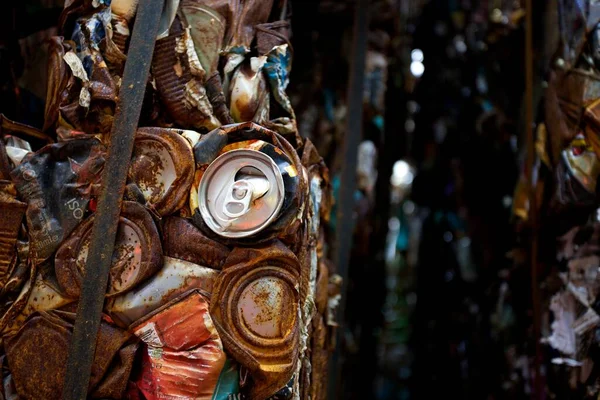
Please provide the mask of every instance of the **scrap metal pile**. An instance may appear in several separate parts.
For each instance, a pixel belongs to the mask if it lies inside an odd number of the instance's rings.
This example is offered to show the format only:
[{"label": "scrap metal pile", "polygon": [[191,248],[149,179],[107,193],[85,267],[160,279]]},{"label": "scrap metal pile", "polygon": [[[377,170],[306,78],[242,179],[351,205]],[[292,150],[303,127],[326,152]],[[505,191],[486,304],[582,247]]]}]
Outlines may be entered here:
[{"label": "scrap metal pile", "polygon": [[[600,358],[600,321],[599,282],[600,252],[599,243],[600,222],[597,178],[600,172],[599,110],[600,104],[600,60],[598,52],[600,48],[600,6],[594,1],[558,1],[559,35],[547,80],[547,87],[541,107],[544,119],[536,128],[536,158],[531,180],[523,175],[515,196],[515,214],[530,225],[538,221],[540,257],[539,269],[544,276],[542,284],[544,309],[552,311],[542,319],[542,342],[546,344],[549,352],[548,387],[558,398],[565,398],[570,391],[578,398],[597,398],[600,388],[599,362]],[[532,186],[535,194],[534,204],[530,204],[527,193]],[[539,218],[531,218],[534,207],[539,214]]]},{"label": "scrap metal pile", "polygon": [[[324,231],[331,208],[328,169],[311,142],[298,136],[296,118],[286,92],[293,52],[290,42],[289,11],[285,0],[166,0],[128,174],[88,394],[90,398],[173,399],[316,399],[325,398],[326,368],[341,280],[330,272],[324,252]],[[5,399],[56,399],[61,398],[68,351],[84,275],[100,184],[137,5],[133,0],[69,0],[58,21],[61,35],[51,41],[44,131],[3,119],[0,134],[0,330],[2,341],[2,376],[0,394]]]}]

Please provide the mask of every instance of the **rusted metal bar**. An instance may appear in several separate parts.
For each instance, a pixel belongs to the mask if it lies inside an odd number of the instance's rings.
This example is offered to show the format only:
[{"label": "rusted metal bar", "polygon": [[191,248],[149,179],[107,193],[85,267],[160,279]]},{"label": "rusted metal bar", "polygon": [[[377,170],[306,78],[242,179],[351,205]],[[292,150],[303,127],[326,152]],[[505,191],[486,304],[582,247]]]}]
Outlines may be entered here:
[{"label": "rusted metal bar", "polygon": [[108,151],[108,156],[103,173],[101,191],[91,235],[91,240],[72,339],[70,346],[63,395],[64,400],[81,400],[86,399],[104,300],[117,230],[118,221],[126,180],[126,176],[140,114],[161,14],[163,7],[163,0],[140,0],[138,8],[127,59]]},{"label": "rusted metal bar", "polygon": [[[353,216],[355,203],[354,196],[357,172],[356,168],[358,147],[360,142],[363,125],[363,94],[368,27],[368,6],[369,0],[357,0],[355,7],[352,56],[350,67],[350,75],[347,96],[348,111],[346,123],[346,133],[344,138],[342,151],[343,159],[338,200],[337,222],[334,261],[339,275],[343,278],[342,299],[338,312],[338,319],[344,318],[344,313],[348,281],[348,267],[351,250],[354,227],[354,221]],[[339,398],[340,394],[341,362],[341,346],[338,329],[338,338],[335,350],[330,360],[328,398],[332,399]]]}]

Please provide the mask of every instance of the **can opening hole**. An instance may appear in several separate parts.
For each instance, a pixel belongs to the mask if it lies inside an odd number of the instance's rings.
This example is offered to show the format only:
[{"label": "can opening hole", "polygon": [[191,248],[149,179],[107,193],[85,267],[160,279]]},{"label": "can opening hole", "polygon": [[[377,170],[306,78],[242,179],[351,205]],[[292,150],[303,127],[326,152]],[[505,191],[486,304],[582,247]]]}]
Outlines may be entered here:
[{"label": "can opening hole", "polygon": [[243,212],[245,207],[242,203],[236,202],[231,202],[225,205],[228,212],[234,215],[238,214]]},{"label": "can opening hole", "polygon": [[245,166],[238,171],[235,176],[235,180],[239,180],[243,176],[257,176],[264,177],[265,175],[261,170],[255,167],[249,166]]}]

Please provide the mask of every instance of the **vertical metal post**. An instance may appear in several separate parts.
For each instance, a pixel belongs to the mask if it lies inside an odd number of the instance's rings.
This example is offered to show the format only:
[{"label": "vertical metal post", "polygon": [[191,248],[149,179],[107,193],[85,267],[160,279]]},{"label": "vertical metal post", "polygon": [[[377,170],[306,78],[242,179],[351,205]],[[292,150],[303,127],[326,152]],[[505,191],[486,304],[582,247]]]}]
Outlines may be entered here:
[{"label": "vertical metal post", "polygon": [[102,186],[91,234],[91,240],[77,312],[77,316],[70,346],[63,392],[63,400],[86,400],[96,345],[97,337],[112,258],[127,171],[133,148],[134,138],[139,119],[161,14],[164,0],[140,0],[138,8],[127,59],[108,151],[108,156],[102,176]]},{"label": "vertical metal post", "polygon": [[543,390],[542,386],[541,371],[542,354],[540,342],[541,330],[541,319],[540,315],[541,311],[538,269],[538,228],[539,224],[538,217],[536,189],[533,183],[536,156],[535,147],[534,119],[533,78],[533,30],[532,17],[533,13],[532,0],[525,0],[525,6],[526,10],[525,29],[525,117],[525,128],[527,152],[527,171],[530,184],[529,199],[529,214],[531,230],[530,266],[531,270],[531,287],[535,349],[534,370],[534,398],[541,399]]},{"label": "vertical metal post", "polygon": [[[347,290],[348,268],[354,228],[354,196],[357,173],[356,168],[358,147],[361,137],[363,122],[363,93],[367,44],[368,21],[368,0],[356,0],[353,36],[353,42],[347,98],[348,110],[346,123],[347,127],[342,149],[343,160],[338,201],[337,221],[334,260],[339,275],[343,278],[342,297],[338,312],[338,318],[343,319]],[[336,399],[340,389],[341,346],[339,338],[340,329],[338,333],[335,350],[331,358],[329,368],[329,376],[328,399]]]}]

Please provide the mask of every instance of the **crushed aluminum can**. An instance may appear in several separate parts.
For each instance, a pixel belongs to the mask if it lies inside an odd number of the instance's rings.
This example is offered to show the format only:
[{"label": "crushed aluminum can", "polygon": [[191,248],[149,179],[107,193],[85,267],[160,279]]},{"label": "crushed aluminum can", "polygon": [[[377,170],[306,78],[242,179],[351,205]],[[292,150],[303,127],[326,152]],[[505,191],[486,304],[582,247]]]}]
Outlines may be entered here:
[{"label": "crushed aluminum can", "polygon": [[[234,0],[228,2],[232,12],[229,16],[227,23],[228,29],[225,42],[225,52],[229,52],[232,49],[238,48],[249,49],[251,44],[255,37],[255,27],[266,22],[273,6],[273,0]],[[206,4],[210,6],[213,3],[219,3],[219,1],[209,0]],[[214,5],[212,7],[218,10]]]},{"label": "crushed aluminum can", "polygon": [[182,26],[181,20],[177,17],[171,27],[169,35],[156,41],[152,64],[152,72],[155,79],[157,90],[169,115],[177,125],[193,128],[202,128],[210,130],[220,126],[220,122],[214,117],[212,106],[206,94],[206,90],[203,85],[206,78],[206,74],[196,54],[190,32]]},{"label": "crushed aluminum can", "polygon": [[600,255],[600,223],[595,221],[584,225],[574,227],[562,236],[557,239],[557,260],[570,260],[595,255]]},{"label": "crushed aluminum can", "polygon": [[[274,132],[253,123],[245,123],[222,127],[204,136],[194,147],[197,169],[194,185],[198,190],[190,195],[190,207],[193,213],[193,222],[208,234],[215,234],[227,243],[229,239],[236,240],[252,237],[252,243],[275,238],[283,239],[297,234],[299,220],[304,214],[304,200],[307,195],[307,174],[292,146],[282,137]],[[283,180],[283,187],[279,186]]]},{"label": "crushed aluminum can", "polygon": [[225,34],[225,19],[215,10],[204,4],[202,4],[196,0],[182,0],[180,7],[186,26],[190,26],[191,34],[198,59],[209,77],[217,70],[220,52]]},{"label": "crushed aluminum can", "polygon": [[146,345],[143,356],[141,376],[137,381],[137,386],[148,400],[187,398],[211,400],[216,389],[226,358],[220,338],[212,322],[208,301],[198,290],[192,290],[158,309],[133,326],[132,330]]},{"label": "crushed aluminum can", "polygon": [[583,207],[588,206],[593,206],[596,202],[596,185],[598,173],[600,173],[600,164],[595,153],[592,148],[581,134],[578,134],[568,147],[562,151],[559,161],[554,171],[556,184],[555,195],[555,201],[559,206],[568,207],[579,206]]},{"label": "crushed aluminum can", "polygon": [[0,113],[0,180],[10,180],[10,171],[23,162],[27,160],[31,157],[33,148],[38,149],[48,144],[54,143],[53,139],[41,131],[31,126],[10,120]]},{"label": "crushed aluminum can", "polygon": [[[89,15],[82,16],[76,20],[71,37],[75,44],[74,48],[64,54],[63,59],[68,65],[75,80],[69,90],[69,99],[63,102],[60,108],[61,114],[70,123],[72,128],[89,133],[108,134],[112,129],[118,89],[104,56],[106,52],[106,43],[110,41],[111,23],[111,16],[110,7],[105,7]],[[111,60],[115,62],[115,57],[111,53]],[[100,51],[101,46],[104,50],[104,54]]]},{"label": "crushed aluminum can", "polygon": [[111,75],[117,89],[119,89],[122,82],[122,78],[125,62],[127,58],[126,55],[129,36],[129,30],[127,21],[112,13],[110,23],[106,25],[107,34],[102,40],[100,44],[101,53]]},{"label": "crushed aluminum can", "polygon": [[[286,89],[289,83],[289,75],[291,71],[292,55],[291,45],[287,43],[274,47],[266,56],[267,59],[264,66],[264,70],[270,85],[272,94],[275,99],[292,120],[295,120],[295,114],[291,102],[286,93]],[[275,119],[281,115],[270,115],[270,119]]]},{"label": "crushed aluminum can", "polygon": [[194,288],[200,290],[209,296],[212,291],[213,285],[218,276],[219,271],[185,261],[165,256],[162,269],[150,279],[138,287],[127,293],[109,299],[105,308],[114,321],[125,327],[129,326],[146,315],[184,293]]},{"label": "crushed aluminum can", "polygon": [[[302,291],[301,304],[301,332],[299,344],[301,362],[296,373],[295,385],[286,395],[298,398],[318,397],[313,388],[323,382],[322,376],[326,376],[327,354],[327,348],[324,343],[327,331],[323,321],[324,315],[327,309],[327,281],[329,273],[324,264],[319,262],[320,254],[319,246],[321,231],[321,220],[324,214],[330,212],[321,208],[328,208],[328,203],[329,184],[328,171],[322,159],[310,141],[306,139],[302,152],[302,162],[308,173],[309,179],[309,195],[307,199],[307,212],[305,217],[306,237],[300,241],[304,243],[299,253],[299,260],[304,267],[308,290]],[[320,324],[321,331],[316,333],[322,336],[315,335],[315,326],[317,320]],[[277,398],[287,398],[282,394],[278,394]]]},{"label": "crushed aluminum can", "polygon": [[256,150],[241,149],[229,151],[220,156],[208,167],[201,180],[198,195],[200,202],[200,212],[208,227],[218,234],[227,237],[244,237],[253,235],[263,229],[276,217],[284,202],[284,184],[283,177],[274,160],[264,153]]},{"label": "crushed aluminum can", "polygon": [[590,193],[596,193],[596,188],[597,178],[600,173],[600,163],[594,150],[588,143],[582,134],[578,134],[566,149],[562,153],[562,158],[572,176]]},{"label": "crushed aluminum can", "polygon": [[[152,276],[160,269],[162,261],[162,247],[157,229],[152,218],[143,206],[137,203],[125,201],[122,206],[110,271],[109,282],[107,296],[112,296],[126,292]],[[55,270],[57,279],[65,294],[74,298],[79,297],[90,244],[94,216],[92,215],[77,227],[56,253],[55,262]]]},{"label": "crushed aluminum can", "polygon": [[80,222],[87,212],[89,203],[99,182],[105,159],[106,149],[97,139],[81,139],[45,146],[11,172],[11,176],[20,195],[28,204],[26,214],[28,230],[31,241],[31,253],[38,259],[44,260],[51,256],[63,240]]},{"label": "crushed aluminum can", "polygon": [[329,348],[327,339],[328,337],[328,332],[322,312],[314,316],[312,324],[311,341],[311,354],[310,388],[307,388],[310,394],[310,398],[316,400],[322,400],[326,399],[328,371],[328,364]]},{"label": "crushed aluminum can", "polygon": [[568,261],[567,265],[569,273],[569,281],[575,285],[586,288],[590,294],[592,298],[596,298],[599,293],[600,289],[599,271],[600,265],[600,257],[597,255],[592,255],[588,256],[585,256],[572,259]]},{"label": "crushed aluminum can", "polygon": [[114,9],[111,20],[112,36],[112,41],[123,54],[126,54],[126,52],[130,36],[130,31],[128,22],[126,18],[120,16],[115,14]]},{"label": "crushed aluminum can", "polygon": [[[23,276],[19,279],[21,284],[15,289],[20,291],[14,300],[10,299],[3,306],[0,321],[0,329],[3,339],[13,336],[17,332],[15,329],[20,327],[14,322],[27,305],[30,295],[32,291],[37,273],[37,265],[29,259],[28,259],[24,266]],[[9,281],[4,289],[5,289],[12,283]]]},{"label": "crushed aluminum can", "polygon": [[179,134],[180,130],[174,130],[163,128],[141,128],[137,131],[127,180],[136,184],[140,189],[149,205],[161,216],[169,215],[182,207],[187,202],[187,198],[193,179],[194,159],[191,147],[186,139]]},{"label": "crushed aluminum can", "polygon": [[573,356],[576,354],[576,342],[575,333],[572,328],[575,318],[575,299],[567,290],[556,294],[551,298],[550,309],[554,315],[554,320],[551,325],[552,332],[550,336],[542,340],[545,343],[547,343],[555,349],[566,355]]},{"label": "crushed aluminum can", "polygon": [[[306,139],[304,142],[301,161],[308,173],[310,182],[310,195],[313,199],[313,206],[319,211],[314,213],[313,218],[319,218],[323,221],[328,222],[330,217],[332,201],[330,176],[329,171],[323,159],[319,154],[315,146],[310,140]],[[312,225],[318,228],[318,224],[315,223]],[[313,233],[318,236],[318,232]]]},{"label": "crushed aluminum can", "polygon": [[249,399],[264,399],[275,394],[291,380],[298,363],[300,327],[299,311],[300,291],[300,263],[294,254],[278,241],[270,245],[256,248],[235,248],[230,254],[224,266],[219,280],[215,283],[211,300],[211,314],[221,338],[229,353],[244,367],[251,373],[253,383],[249,389]]},{"label": "crushed aluminum can", "polygon": [[163,251],[165,256],[183,260],[206,267],[220,270],[230,251],[227,247],[218,242],[208,238],[194,225],[186,219],[172,216],[166,218],[163,227]]},{"label": "crushed aluminum can", "polygon": [[235,122],[243,122],[252,121],[258,123],[262,123],[269,119],[269,104],[270,98],[266,79],[263,73],[263,68],[267,60],[265,56],[253,57],[239,66],[234,73],[229,84],[228,102],[231,115]]},{"label": "crushed aluminum can", "polygon": [[256,25],[256,46],[259,55],[266,55],[275,47],[280,45],[287,44],[291,47],[291,43],[289,39],[291,35],[291,27],[289,22],[284,20],[272,22]]},{"label": "crushed aluminum can", "polygon": [[[597,156],[600,157],[600,135],[597,133],[600,132],[600,99],[597,99],[590,104],[586,107],[583,115],[582,122],[585,126],[584,131],[586,140],[591,146],[594,150]],[[597,32],[600,32],[598,29]]]},{"label": "crushed aluminum can", "polygon": [[17,332],[20,327],[24,324],[28,317],[36,312],[55,310],[73,302],[73,299],[64,296],[55,278],[50,264],[46,263],[40,267],[30,292],[29,292],[27,301],[24,306],[17,315],[10,319],[2,332],[5,337]]},{"label": "crushed aluminum can", "polygon": [[[6,353],[15,385],[20,398],[46,400],[60,399],[62,395],[63,383],[66,371],[66,363],[75,314],[61,311],[37,312],[26,322],[16,335],[8,340],[5,345]],[[100,326],[96,348],[100,351],[95,352],[89,392],[90,398],[122,398],[125,391],[138,345],[136,341],[132,341],[132,335],[125,331],[109,324],[103,320]]]},{"label": "crushed aluminum can", "polygon": [[[165,127],[189,127],[199,132],[162,128],[139,128],[129,169],[125,200],[121,213],[105,308],[105,321],[128,328],[146,343],[133,376],[129,377],[135,352],[128,351],[127,363],[109,351],[110,360],[93,367],[91,398],[204,398],[214,400],[260,400],[317,397],[310,382],[323,377],[326,354],[329,272],[323,258],[321,220],[329,216],[328,184],[323,161],[298,134],[294,113],[286,92],[293,53],[289,39],[290,27],[287,21],[267,22],[270,16],[282,15],[288,4],[267,0],[166,0],[145,98],[142,122]],[[71,41],[56,41],[52,56],[54,72],[48,93],[47,131],[64,141],[87,140],[111,126],[116,92],[119,88],[137,0],[100,0],[68,0],[60,21],[63,32],[75,26]],[[9,318],[23,329],[2,336],[9,345],[22,341],[21,353],[33,358],[33,368],[58,371],[45,383],[36,372],[42,387],[38,398],[59,398],[64,377],[64,354],[43,360],[30,343],[57,338],[52,344],[66,350],[74,317],[63,310],[72,310],[79,292],[89,245],[89,229],[94,222],[86,203],[83,217],[60,237],[56,256],[25,271],[32,273],[15,303],[19,303]],[[206,223],[201,207],[209,208],[211,185],[215,184],[231,220],[250,222],[251,227],[228,224],[220,234]],[[235,166],[242,154],[259,165]],[[219,175],[232,166],[231,182],[224,184]],[[25,362],[18,363],[17,381],[22,386]],[[19,255],[14,280],[28,261]],[[127,370],[112,385],[113,371],[124,366]],[[256,120],[262,124],[233,124],[235,120]],[[36,332],[32,321],[52,328]],[[56,276],[57,284],[44,272],[50,267]],[[90,187],[92,212],[96,186]],[[13,347],[11,357],[15,361],[20,351]],[[8,160],[17,165],[22,153]],[[32,259],[36,256],[35,241],[32,237]],[[313,346],[311,332],[319,331]],[[314,359],[311,354],[313,349],[321,351]],[[181,209],[187,200],[191,209]],[[237,229],[242,235],[228,234]]]},{"label": "crushed aluminum can", "polygon": [[231,77],[233,73],[245,59],[247,54],[251,51],[251,45],[256,37],[257,27],[267,22],[271,9],[272,11],[274,0],[236,0],[225,2],[218,0],[208,0],[207,4],[216,10],[222,15],[226,17],[227,27],[223,49],[224,62],[223,71],[224,78],[223,85],[226,94],[229,92],[229,85]]},{"label": "crushed aluminum can", "polygon": [[66,42],[63,37],[53,37],[48,42],[48,64],[47,75],[48,83],[45,108],[44,117],[44,123],[43,132],[49,132],[56,128],[61,119],[60,114],[61,103],[68,94],[68,86],[73,85],[74,79],[68,66],[63,58],[66,53],[71,50],[71,43]]},{"label": "crushed aluminum can", "polygon": [[561,70],[553,70],[549,72],[548,88],[544,97],[544,104],[546,120],[545,123],[548,134],[551,151],[551,159],[555,164],[559,160],[561,152],[566,144],[573,140],[579,130],[580,115],[582,111],[582,102],[584,81],[584,77],[579,74],[573,73],[568,74]]},{"label": "crushed aluminum can", "polygon": [[0,180],[0,288],[3,288],[10,276],[11,267],[16,263],[16,246],[23,219],[27,208],[27,204],[17,200],[16,197],[17,192],[13,184],[8,181]]},{"label": "crushed aluminum can", "polygon": [[324,240],[321,222],[328,220],[331,210],[331,189],[328,169],[323,160],[310,140],[305,140],[302,156],[302,162],[308,171],[310,186],[310,193],[307,220],[307,225],[309,229],[310,275],[309,292],[316,308],[316,312],[304,311],[311,325],[307,329],[310,333],[307,347],[311,350],[305,353],[303,368],[301,372],[301,391],[300,398],[310,398],[315,400],[326,399],[328,359],[330,345],[327,339],[334,336],[327,325],[327,321],[329,313],[329,282],[330,272],[323,256],[323,244]]},{"label": "crushed aluminum can", "polygon": [[0,299],[4,300],[12,295],[18,294],[29,274],[30,269],[28,264],[29,258],[29,242],[20,240],[16,242],[16,262],[10,267],[8,278],[0,292]]},{"label": "crushed aluminum can", "polygon": [[31,146],[28,142],[18,137],[14,136],[6,135],[4,139],[6,143],[5,144],[6,153],[11,162],[14,167],[16,167],[21,164],[21,162],[28,157],[33,154]]},{"label": "crushed aluminum can", "polygon": [[234,121],[230,114],[229,110],[227,106],[226,99],[223,89],[221,78],[219,72],[214,72],[208,79],[205,85],[207,94],[212,105],[215,115],[220,122],[224,125],[232,124]]}]

